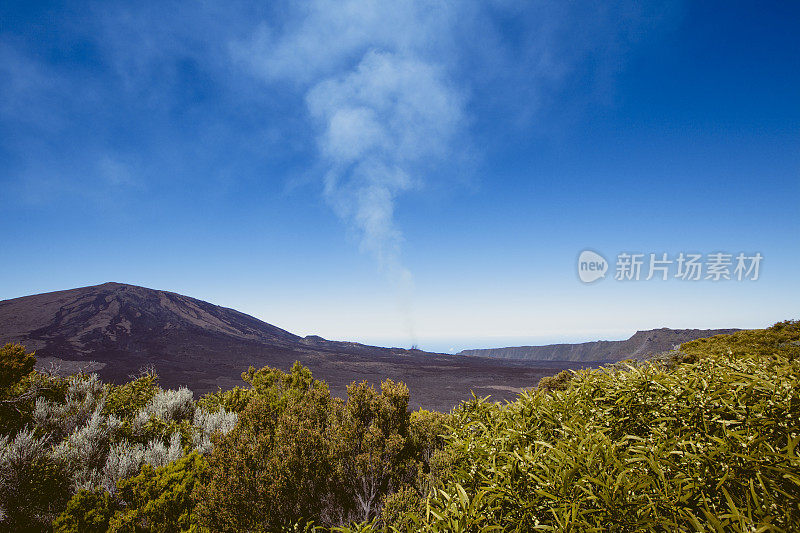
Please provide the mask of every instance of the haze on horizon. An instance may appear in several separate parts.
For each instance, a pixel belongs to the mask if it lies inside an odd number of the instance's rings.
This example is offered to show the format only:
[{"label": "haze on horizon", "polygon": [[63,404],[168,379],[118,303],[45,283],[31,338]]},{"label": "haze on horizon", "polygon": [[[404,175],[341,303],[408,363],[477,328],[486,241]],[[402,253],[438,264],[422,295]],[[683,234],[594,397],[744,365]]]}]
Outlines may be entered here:
[{"label": "haze on horizon", "polygon": [[[441,351],[500,346],[626,338],[641,329],[759,327],[797,316],[800,213],[800,66],[799,5],[783,3],[618,3],[614,6],[544,2],[332,2],[316,0],[301,8],[287,2],[204,4],[181,2],[7,2],[0,6],[0,175],[2,187],[0,299],[116,281],[176,292],[245,312],[296,334]],[[622,252],[665,254],[759,253],[764,257],[758,281],[614,280],[614,260]],[[605,280],[583,285],[576,274],[576,259],[582,250],[599,251],[612,264]]]}]

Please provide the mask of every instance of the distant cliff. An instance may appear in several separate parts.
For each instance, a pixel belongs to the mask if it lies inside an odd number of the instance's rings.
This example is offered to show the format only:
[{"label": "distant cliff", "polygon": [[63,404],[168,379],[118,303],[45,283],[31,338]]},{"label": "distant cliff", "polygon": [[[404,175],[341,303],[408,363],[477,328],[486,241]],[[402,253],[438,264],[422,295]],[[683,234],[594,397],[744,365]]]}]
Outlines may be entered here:
[{"label": "distant cliff", "polygon": [[637,332],[627,340],[613,341],[598,341],[574,344],[556,344],[540,346],[526,346],[462,350],[459,355],[535,361],[617,361],[629,358],[639,358],[668,351],[684,342],[700,338],[721,334],[728,334],[739,330],[736,329],[713,329],[709,330],[691,329],[676,329],[662,328]]}]

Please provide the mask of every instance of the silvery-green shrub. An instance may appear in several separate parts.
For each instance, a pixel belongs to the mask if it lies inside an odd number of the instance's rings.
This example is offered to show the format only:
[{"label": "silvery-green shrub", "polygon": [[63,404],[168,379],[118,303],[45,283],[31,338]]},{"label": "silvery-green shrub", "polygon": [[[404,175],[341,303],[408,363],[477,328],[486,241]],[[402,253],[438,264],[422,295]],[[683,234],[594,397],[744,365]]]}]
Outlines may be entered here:
[{"label": "silvery-green shrub", "polygon": [[50,433],[53,439],[57,441],[64,438],[88,422],[95,412],[103,407],[106,395],[106,389],[95,373],[87,376],[83,375],[69,376],[69,384],[63,402],[49,400],[42,396],[36,399],[32,414],[33,424],[40,433]]},{"label": "silvery-green shrub", "polygon": [[68,477],[61,464],[49,455],[49,435],[36,436],[34,429],[24,428],[13,437],[0,435],[0,530],[15,531],[43,530],[46,526],[58,513],[69,496]]},{"label": "silvery-green shrub", "polygon": [[109,492],[114,493],[118,482],[138,473],[144,463],[149,464],[155,468],[167,465],[183,456],[180,433],[172,433],[168,446],[160,439],[153,439],[146,444],[132,443],[125,439],[114,445],[110,449],[103,469],[101,486]]},{"label": "silvery-green shrub", "polygon": [[112,434],[107,424],[107,417],[102,414],[102,405],[99,405],[90,418],[85,424],[75,430],[64,440],[53,447],[52,456],[67,466],[72,475],[73,484],[75,488],[90,488],[97,484],[99,477],[99,471],[105,463],[111,441]]},{"label": "silvery-green shrub", "polygon": [[222,435],[226,434],[234,428],[238,419],[238,415],[234,412],[228,412],[223,409],[215,412],[208,412],[201,408],[197,408],[194,414],[193,420],[193,424],[195,431],[193,438],[193,446],[200,453],[205,455],[211,452],[212,446],[211,436],[218,432]]},{"label": "silvery-green shrub", "polygon": [[193,393],[188,389],[183,387],[177,390],[162,390],[157,393],[149,403],[139,412],[146,414],[150,418],[159,418],[166,422],[174,421],[178,422],[189,419],[193,416],[195,408],[193,397]]},{"label": "silvery-green shrub", "polygon": [[132,476],[138,472],[142,463],[145,451],[145,446],[137,443],[130,443],[126,438],[118,443],[111,446],[103,469],[102,478],[102,487],[109,492],[113,494],[116,490],[117,483],[122,479]]}]

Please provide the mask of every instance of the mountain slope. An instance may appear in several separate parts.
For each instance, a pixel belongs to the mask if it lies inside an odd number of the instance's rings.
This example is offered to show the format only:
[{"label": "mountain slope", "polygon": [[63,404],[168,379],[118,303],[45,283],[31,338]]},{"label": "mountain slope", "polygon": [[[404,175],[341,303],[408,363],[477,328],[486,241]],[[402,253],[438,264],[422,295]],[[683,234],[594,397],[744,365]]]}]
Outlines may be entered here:
[{"label": "mountain slope", "polygon": [[174,293],[118,283],[106,283],[101,285],[30,296],[0,302],[0,319],[5,337],[15,341],[25,342],[41,352],[65,355],[92,354],[103,348],[136,347],[146,336],[149,343],[178,331],[229,337],[234,339],[286,345],[297,342],[299,337],[243,313]]},{"label": "mountain slope", "polygon": [[617,361],[628,358],[641,358],[670,350],[684,342],[715,335],[733,333],[738,329],[676,329],[662,328],[652,330],[638,331],[627,340],[615,341],[598,341],[574,344],[557,344],[541,346],[527,346],[463,350],[459,355],[486,357],[511,360],[604,362]]},{"label": "mountain slope", "polygon": [[535,385],[540,377],[558,372],[564,365],[533,366],[479,358],[461,358],[398,348],[382,348],[350,342],[329,341],[317,336],[303,338],[240,312],[175,293],[118,283],[105,284],[0,301],[0,343],[18,342],[35,351],[40,368],[54,362],[69,372],[95,361],[91,368],[107,380],[121,382],[145,366],[154,365],[165,387],[190,386],[197,394],[242,384],[240,374],[250,366],[272,366],[286,370],[296,360],[311,368],[315,376],[328,382],[334,394],[342,395],[350,382],[365,380],[377,383],[386,378],[404,381],[412,389],[412,406],[446,410],[470,396],[470,391],[500,399],[510,399],[523,388]]}]

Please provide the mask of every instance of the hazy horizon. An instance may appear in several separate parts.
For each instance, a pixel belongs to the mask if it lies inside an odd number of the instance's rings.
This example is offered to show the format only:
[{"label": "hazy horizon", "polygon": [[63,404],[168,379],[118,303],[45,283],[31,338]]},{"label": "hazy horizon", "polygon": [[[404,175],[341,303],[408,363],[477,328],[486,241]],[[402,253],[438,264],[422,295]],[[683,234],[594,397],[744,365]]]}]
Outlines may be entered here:
[{"label": "hazy horizon", "polygon": [[[520,346],[534,346],[554,344],[571,344],[603,340],[614,341],[627,339],[640,330],[648,330],[664,328],[677,329],[723,329],[732,328],[745,329],[766,327],[780,320],[761,324],[743,326],[733,325],[716,326],[712,328],[699,328],[688,326],[657,325],[635,329],[621,329],[589,330],[578,333],[559,331],[546,332],[538,335],[517,337],[509,336],[479,336],[455,338],[434,337],[417,339],[416,344],[409,344],[408,339],[403,337],[378,337],[360,336],[348,337],[337,335],[324,336],[315,331],[283,329],[300,336],[319,335],[329,340],[357,342],[374,346],[408,348],[413,346],[426,351],[451,354],[470,349],[496,348]],[[283,327],[268,317],[251,315],[274,326]],[[173,292],[166,288],[147,287],[152,289]],[[23,294],[6,299],[28,296],[33,294]],[[210,303],[221,306],[218,302],[210,301]],[[103,283],[125,283],[115,281]],[[195,297],[188,293],[186,296]]]}]

